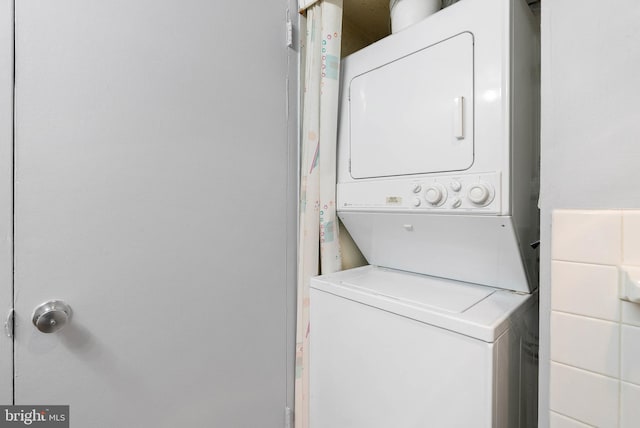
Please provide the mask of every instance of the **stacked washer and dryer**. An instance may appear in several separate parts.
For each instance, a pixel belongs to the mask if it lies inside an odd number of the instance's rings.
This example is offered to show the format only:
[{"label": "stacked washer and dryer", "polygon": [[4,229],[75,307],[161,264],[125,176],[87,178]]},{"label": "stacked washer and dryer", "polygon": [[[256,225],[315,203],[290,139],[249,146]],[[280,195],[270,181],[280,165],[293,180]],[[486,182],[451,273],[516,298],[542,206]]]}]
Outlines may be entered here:
[{"label": "stacked washer and dryer", "polygon": [[539,42],[536,22],[525,0],[463,0],[346,58],[342,66],[342,88],[338,146],[338,215],[371,265],[313,279],[311,284],[310,419],[312,428],[398,428],[421,427],[502,428],[535,427],[537,423],[537,254],[533,244],[538,235],[537,187],[539,68]]}]

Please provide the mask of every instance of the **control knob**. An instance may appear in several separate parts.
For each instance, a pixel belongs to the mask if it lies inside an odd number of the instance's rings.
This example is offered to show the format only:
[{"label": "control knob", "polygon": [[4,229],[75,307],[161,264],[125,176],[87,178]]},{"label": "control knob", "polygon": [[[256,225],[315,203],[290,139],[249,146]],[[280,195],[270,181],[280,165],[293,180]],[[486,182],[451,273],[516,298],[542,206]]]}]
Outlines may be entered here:
[{"label": "control knob", "polygon": [[455,192],[459,192],[461,190],[462,186],[462,185],[459,181],[455,180],[452,180],[450,184],[451,189]]},{"label": "control knob", "polygon": [[489,202],[491,195],[491,191],[487,184],[481,183],[476,183],[469,188],[468,195],[469,200],[474,204],[484,206]]},{"label": "control knob", "polygon": [[446,199],[447,195],[446,189],[441,185],[437,183],[433,183],[426,189],[425,194],[425,198],[428,203],[434,206],[442,205]]}]

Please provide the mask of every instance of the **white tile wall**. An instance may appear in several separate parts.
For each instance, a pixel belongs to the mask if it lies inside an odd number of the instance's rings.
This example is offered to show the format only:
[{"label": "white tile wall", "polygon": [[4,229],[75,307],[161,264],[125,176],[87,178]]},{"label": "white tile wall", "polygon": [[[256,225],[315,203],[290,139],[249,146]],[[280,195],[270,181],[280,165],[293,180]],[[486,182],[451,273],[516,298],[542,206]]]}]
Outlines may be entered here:
[{"label": "white tile wall", "polygon": [[636,265],[640,265],[640,239],[638,238],[640,235],[640,211],[625,211],[623,217],[623,231],[625,239],[623,241],[624,264]]},{"label": "white tile wall", "polygon": [[558,362],[613,377],[617,376],[619,372],[620,327],[619,323],[588,318],[556,312],[551,314],[551,359]]},{"label": "white tile wall", "polygon": [[551,336],[550,399],[550,428],[608,427],[619,428],[640,427],[640,336],[640,305],[619,300],[619,265],[640,266],[640,210],[610,210],[604,211],[558,210],[553,213],[552,234]]},{"label": "white tile wall", "polygon": [[621,211],[593,211],[571,210],[557,210],[553,212],[552,229],[552,259],[579,262],[612,265],[619,264],[621,259],[622,245],[622,220]]},{"label": "white tile wall", "polygon": [[638,386],[623,382],[621,390],[621,413],[620,428],[637,428],[640,420],[640,387]]},{"label": "white tile wall", "polygon": [[550,415],[550,428],[589,428],[593,426],[588,425],[569,418],[565,416],[559,414],[552,411]]},{"label": "white tile wall", "polygon": [[621,306],[622,310],[622,323],[638,326],[640,326],[640,305],[624,301],[623,301]]},{"label": "white tile wall", "polygon": [[[621,364],[621,379],[624,381],[634,383],[640,386],[640,327],[628,326],[622,326],[622,344],[621,355],[622,359]],[[638,425],[640,427],[640,419]]]},{"label": "white tile wall", "polygon": [[[552,261],[552,279],[553,283],[551,300],[552,309],[559,311],[613,321],[620,321],[620,302],[617,295],[618,285],[618,272],[617,267],[568,262]],[[638,313],[640,320],[640,309]],[[580,296],[579,300],[575,296]]]},{"label": "white tile wall", "polygon": [[552,362],[551,366],[550,399],[550,409],[558,413],[570,416],[579,421],[602,428],[612,428],[618,426],[619,411],[619,382],[615,379],[564,365]]},{"label": "white tile wall", "polygon": [[589,428],[593,425],[588,425],[569,418],[565,416],[559,414],[552,411],[550,414],[550,428]]}]

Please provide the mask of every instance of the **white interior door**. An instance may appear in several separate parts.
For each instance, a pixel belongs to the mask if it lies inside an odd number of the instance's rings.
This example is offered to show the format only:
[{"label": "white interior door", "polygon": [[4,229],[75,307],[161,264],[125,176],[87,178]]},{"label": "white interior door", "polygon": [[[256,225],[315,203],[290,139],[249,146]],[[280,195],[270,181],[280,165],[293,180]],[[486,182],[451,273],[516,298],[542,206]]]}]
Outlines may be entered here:
[{"label": "white interior door", "polygon": [[[72,427],[283,427],[293,349],[287,319],[295,256],[291,242],[295,232],[292,163],[286,108],[288,53],[284,40],[286,2],[182,0],[23,0],[16,2],[15,266],[15,404],[70,404]],[[45,334],[34,328],[31,317],[35,306],[52,299],[64,300],[72,309],[71,321],[60,332]]]}]

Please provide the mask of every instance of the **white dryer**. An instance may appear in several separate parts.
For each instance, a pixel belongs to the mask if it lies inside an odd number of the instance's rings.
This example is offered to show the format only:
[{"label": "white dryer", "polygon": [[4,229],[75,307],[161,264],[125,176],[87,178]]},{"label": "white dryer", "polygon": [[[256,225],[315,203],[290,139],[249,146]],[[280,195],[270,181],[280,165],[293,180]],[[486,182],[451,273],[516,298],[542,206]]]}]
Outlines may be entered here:
[{"label": "white dryer", "polygon": [[311,288],[311,370],[310,415],[312,428],[536,428],[537,336],[537,294],[518,294],[504,290],[421,275],[368,266],[312,279]]},{"label": "white dryer", "polygon": [[338,214],[368,261],[372,264],[526,292],[536,288],[536,252],[529,245],[538,239],[537,201],[539,54],[536,22],[525,0],[463,0],[350,56],[343,60],[338,138],[337,203]]}]

